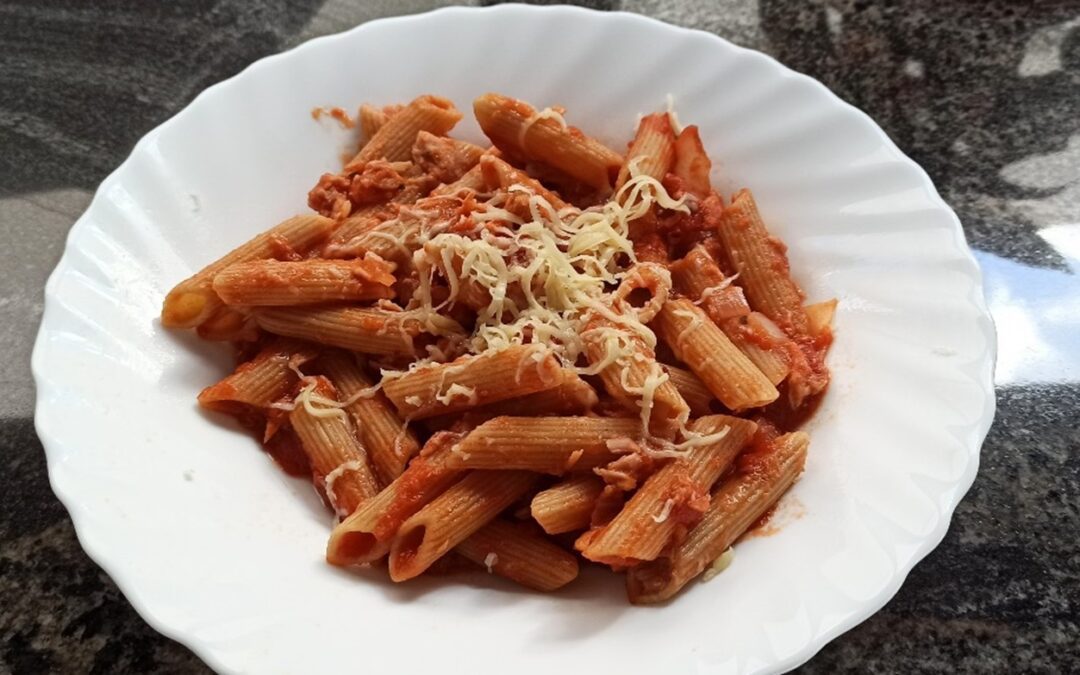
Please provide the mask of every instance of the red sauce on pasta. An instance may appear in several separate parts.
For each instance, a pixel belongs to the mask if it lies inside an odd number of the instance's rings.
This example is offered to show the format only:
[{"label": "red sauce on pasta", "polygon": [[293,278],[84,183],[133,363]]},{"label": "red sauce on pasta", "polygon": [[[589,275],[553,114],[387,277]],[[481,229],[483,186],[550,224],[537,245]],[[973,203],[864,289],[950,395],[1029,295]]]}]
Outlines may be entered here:
[{"label": "red sauce on pasta", "polygon": [[326,108],[324,107],[316,107],[311,110],[311,115],[314,120],[320,120],[322,116],[326,115],[336,120],[346,129],[352,129],[355,125],[355,120],[343,109],[339,107]]},{"label": "red sauce on pasta", "polygon": [[745,538],[763,536],[771,536],[777,533],[780,529],[770,524],[770,522],[777,509],[777,504],[774,504],[751,525],[743,536]]},{"label": "red sauce on pasta", "polygon": [[414,511],[416,506],[423,500],[427,486],[437,479],[439,474],[447,471],[422,458],[413,460],[408,471],[402,474],[396,489],[396,497],[390,504],[388,509],[380,517],[374,531],[376,538],[382,540],[389,538]]},{"label": "red sauce on pasta", "polygon": [[739,473],[751,473],[768,470],[771,466],[774,455],[776,439],[783,434],[783,430],[765,417],[759,417],[754,420],[758,425],[758,429],[745,448],[736,459],[735,466],[735,471]]},{"label": "red sauce on pasta", "polygon": [[[729,473],[747,474],[752,473],[776,473],[779,468],[776,464],[775,442],[783,434],[796,429],[808,420],[820,404],[823,393],[809,399],[797,409],[791,410],[783,393],[777,402],[767,407],[754,420],[758,425],[757,431],[741,454],[736,459],[735,466]],[[742,538],[765,536],[771,536],[778,533],[790,518],[785,518],[783,522],[774,522],[774,515],[779,511],[798,517],[804,513],[801,506],[793,510],[782,500],[775,503],[750,526]]]},{"label": "red sauce on pasta", "polygon": [[[580,337],[592,327],[604,328],[603,339],[615,338],[615,351],[606,350],[599,374],[585,376],[593,388],[591,405],[569,400],[567,412],[592,415],[643,415],[641,446],[626,438],[632,449],[591,472],[602,480],[585,535],[562,533],[555,539],[619,571],[643,561],[641,569],[631,570],[630,600],[656,602],[666,581],[650,585],[649,574],[672,574],[671,553],[710,508],[713,480],[694,479],[691,463],[669,464],[667,456],[651,454],[656,410],[675,410],[679,415],[664,413],[663,446],[691,448],[710,441],[686,432],[687,414],[722,410],[721,402],[701,393],[700,387],[721,389],[713,382],[735,378],[710,366],[709,354],[687,347],[689,339],[705,341],[704,325],[728,335],[761,368],[753,395],[719,396],[744,419],[751,418],[759,425],[746,447],[729,465],[725,479],[738,481],[723,499],[753,499],[741,513],[747,519],[783,493],[804,459],[803,437],[782,438],[806,423],[820,406],[830,377],[823,358],[833,338],[826,326],[833,308],[826,303],[804,313],[805,297],[797,286],[777,303],[755,297],[760,311],[752,311],[743,287],[765,294],[753,277],[750,262],[786,276],[789,264],[784,243],[759,226],[752,202],[742,209],[743,193],[727,207],[736,213],[727,218],[724,199],[711,189],[708,176],[711,165],[694,125],[673,137],[671,113],[650,115],[638,130],[636,141],[661,133],[674,141],[673,156],[623,158],[551,114],[560,107],[539,112],[524,102],[488,95],[476,101],[477,120],[497,147],[484,157],[481,148],[444,135],[459,117],[448,99],[424,95],[409,105],[424,125],[412,142],[377,130],[402,107],[360,108],[362,135],[370,144],[338,173],[323,175],[308,194],[308,205],[322,215],[344,222],[329,243],[271,233],[268,257],[280,260],[354,259],[352,263],[308,265],[264,265],[249,274],[252,285],[278,285],[324,279],[330,271],[341,270],[332,283],[377,282],[397,295],[357,308],[359,331],[381,335],[408,350],[373,348],[362,368],[404,369],[412,363],[397,352],[412,350],[417,358],[430,353],[436,361],[454,363],[465,352],[487,353],[470,336],[488,344],[508,340],[529,345],[561,341],[567,348],[562,365],[551,354],[536,353],[536,375],[548,385],[568,383],[543,374],[563,367],[576,379],[573,367],[599,362]],[[248,375],[208,387],[198,399],[202,407],[231,414],[260,438],[266,451],[288,475],[310,478],[326,506],[346,515],[381,486],[359,483],[361,473],[386,465],[364,467],[365,462],[400,449],[372,440],[367,450],[372,456],[345,460],[313,440],[310,459],[290,421],[305,415],[295,404],[327,408],[342,399],[328,376],[336,374],[331,362],[318,362],[320,351],[340,342],[320,317],[311,316],[295,330],[280,330],[298,339],[252,342],[236,375]],[[445,573],[483,561],[489,572],[515,577],[515,551],[510,533],[498,538],[505,549],[473,547],[468,560],[453,552],[432,565],[418,555],[426,536],[444,536],[419,520],[403,533],[400,526],[468,470],[467,453],[452,455],[454,444],[493,414],[490,408],[458,414],[462,406],[445,402],[461,393],[451,389],[461,369],[442,368],[443,379],[424,396],[404,395],[415,390],[383,377],[386,387],[378,397],[402,414],[397,422],[412,426],[424,448],[373,504],[371,535],[383,544],[397,537],[389,564],[398,582],[422,572]],[[678,299],[671,316],[693,316],[694,324],[650,312],[662,338],[655,350],[662,362],[694,361],[702,383],[683,381],[687,402],[668,392],[652,348],[638,347],[645,325],[619,326],[607,315],[649,305],[672,285],[670,296]],[[663,510],[612,529],[635,541],[662,533],[669,538],[637,559],[634,548],[605,552],[598,533],[632,501],[658,466],[671,467],[660,487]],[[668,196],[660,195],[629,223],[625,222],[635,196],[615,197],[618,202],[578,221],[560,210],[568,204],[583,207],[608,201],[620,175],[632,195],[656,182],[635,173],[636,160],[648,160],[646,176],[661,177]],[[237,301],[197,327],[217,340],[234,322],[254,326],[261,317]],[[513,392],[503,372],[465,387],[471,406],[500,403]],[[798,504],[790,499],[764,513],[745,536],[767,536],[778,531]],[[542,234],[575,235],[574,244],[504,235],[519,222],[539,226]],[[543,319],[499,333],[531,302],[557,316],[548,327]],[[592,284],[565,270],[572,265],[614,272],[613,262],[627,273]],[[531,491],[500,507],[510,522],[531,517]],[[343,108],[312,108],[313,120],[328,116],[349,130],[357,123]],[[722,246],[729,230],[752,230],[753,246]],[[397,216],[399,230],[415,229],[419,236],[382,228],[361,239],[355,235]],[[526,387],[516,392],[523,414],[552,414],[547,404],[523,403]],[[343,423],[364,436],[366,422],[353,407]],[[364,256],[394,247],[407,249],[392,263]],[[437,314],[457,321],[463,331],[444,329],[428,320]],[[361,552],[370,539],[365,528],[353,551],[344,543],[343,560]],[[536,261],[552,271],[536,276],[538,267],[521,274],[502,265],[529,267]],[[545,202],[559,214],[560,223],[534,214]],[[514,385],[522,385],[522,372],[532,377],[531,362],[521,358]],[[579,448],[556,473],[568,473],[583,456]],[[504,294],[518,307],[512,312],[492,301]],[[778,393],[778,399],[761,409],[738,410],[770,399]],[[488,444],[512,447],[511,441],[488,436]],[[289,299],[317,305],[322,295]],[[656,266],[670,266],[674,279],[659,275]],[[669,198],[684,200],[681,207],[663,208]],[[579,297],[600,286],[604,297]],[[645,365],[649,375],[631,383],[642,371],[632,361]],[[564,156],[567,145],[590,151]],[[634,256],[643,265],[632,272],[629,262]],[[547,295],[549,286],[559,287],[564,293]],[[748,345],[772,352],[768,359]],[[459,518],[463,513],[452,510],[442,517]],[[448,549],[458,542],[431,542]],[[529,530],[538,537],[543,535],[535,523]],[[506,550],[505,560],[487,559]],[[447,456],[455,457],[456,468],[447,466]],[[391,242],[370,243],[385,234]],[[735,271],[743,272],[743,280],[732,280]],[[782,379],[776,391],[767,382]],[[589,357],[574,361],[581,349]],[[491,327],[490,337],[477,332]],[[377,483],[378,474],[363,478]],[[266,369],[247,372],[257,364]],[[508,532],[527,529],[514,525]],[[635,572],[646,574],[635,582]]]},{"label": "red sauce on pasta", "polygon": [[785,432],[798,430],[802,427],[811,419],[818,409],[827,392],[827,389],[806,399],[800,407],[792,409],[787,399],[786,387],[781,386],[781,396],[775,402],[763,408],[761,412],[761,417]]},{"label": "red sauce on pasta", "polygon": [[287,427],[279,430],[263,445],[266,451],[271,457],[288,475],[296,477],[310,477],[311,473],[309,462],[298,438],[292,430]]}]

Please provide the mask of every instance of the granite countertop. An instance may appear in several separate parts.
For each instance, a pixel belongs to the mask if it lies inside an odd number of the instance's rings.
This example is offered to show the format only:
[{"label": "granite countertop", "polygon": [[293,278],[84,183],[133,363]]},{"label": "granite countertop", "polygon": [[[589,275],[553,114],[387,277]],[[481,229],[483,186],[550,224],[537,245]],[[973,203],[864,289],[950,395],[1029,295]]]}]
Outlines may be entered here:
[{"label": "granite countertop", "polygon": [[[871,115],[909,156],[926,168],[944,197],[957,211],[986,276],[987,296],[999,328],[998,415],[983,449],[981,470],[942,544],[916,568],[895,598],[871,619],[829,644],[802,672],[1080,672],[1080,542],[1080,424],[1080,172],[1080,3],[1076,0],[1013,1],[923,0],[880,2],[857,0],[597,0],[585,4],[602,10],[621,9],[703,29],[764,52],[816,78]],[[317,35],[334,32],[380,16],[417,12],[443,4],[435,0],[194,0],[110,3],[108,10],[80,0],[0,0],[0,314],[0,461],[0,672],[207,672],[206,667],[185,648],[152,631],[79,547],[68,516],[49,488],[43,451],[33,428],[33,390],[28,361],[42,306],[42,285],[60,254],[66,232],[88,203],[95,186],[122,161],[138,138],[179,110],[205,87],[237,72],[249,63]]]}]

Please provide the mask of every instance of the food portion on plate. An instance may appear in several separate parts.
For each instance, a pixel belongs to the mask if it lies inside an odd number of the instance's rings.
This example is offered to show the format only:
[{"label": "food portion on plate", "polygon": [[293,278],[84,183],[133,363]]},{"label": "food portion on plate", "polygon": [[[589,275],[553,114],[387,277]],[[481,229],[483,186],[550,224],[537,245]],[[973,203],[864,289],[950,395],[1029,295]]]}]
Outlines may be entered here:
[{"label": "food portion on plate", "polygon": [[330,534],[325,558],[337,566],[385,564],[394,582],[463,566],[477,567],[538,590],[555,590],[577,577],[580,558],[625,573],[631,603],[664,602],[709,567],[719,569],[733,544],[767,514],[803,470],[809,439],[798,427],[815,407],[830,381],[825,361],[835,300],[808,304],[790,272],[783,243],[769,234],[748,189],[724,199],[710,184],[711,163],[695,126],[682,127],[671,111],[645,115],[624,154],[568,125],[561,108],[540,109],[502,95],[487,94],[473,101],[475,117],[492,145],[486,148],[447,136],[463,115],[445,98],[427,95],[402,105],[360,107],[361,148],[339,173],[322,175],[307,197],[313,213],[290,218],[239,247],[176,286],[164,300],[162,324],[236,345],[238,368],[199,395],[200,406],[237,417],[287,472],[308,476],[339,521]]}]

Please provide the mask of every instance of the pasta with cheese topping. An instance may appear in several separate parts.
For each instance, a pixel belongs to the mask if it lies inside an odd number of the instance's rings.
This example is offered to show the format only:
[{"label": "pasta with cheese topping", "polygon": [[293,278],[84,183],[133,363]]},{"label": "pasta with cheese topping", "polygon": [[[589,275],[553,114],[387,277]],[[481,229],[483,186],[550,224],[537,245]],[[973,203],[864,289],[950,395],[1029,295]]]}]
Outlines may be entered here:
[{"label": "pasta with cheese topping", "polygon": [[826,391],[835,299],[807,306],[779,244],[747,189],[725,199],[710,186],[711,161],[697,127],[678,124],[672,109],[644,116],[623,154],[572,126],[572,112],[556,105],[539,108],[490,92],[473,101],[472,110],[488,142],[477,144],[448,137],[463,113],[448,99],[426,94],[406,104],[360,107],[363,142],[343,169],[321,175],[307,197],[312,211],[275,226],[177,285],[164,299],[161,322],[170,329],[194,328],[202,338],[235,342],[239,367],[199,395],[200,406],[238,418],[291,473],[306,473],[336,519],[326,561],[341,566],[378,564],[383,558],[394,582],[411,580],[448,555],[536,590],[552,591],[574,581],[579,555],[626,574],[633,603],[666,600],[722,554],[730,564],[732,543],[792,485],[801,469],[809,437],[797,430]]}]

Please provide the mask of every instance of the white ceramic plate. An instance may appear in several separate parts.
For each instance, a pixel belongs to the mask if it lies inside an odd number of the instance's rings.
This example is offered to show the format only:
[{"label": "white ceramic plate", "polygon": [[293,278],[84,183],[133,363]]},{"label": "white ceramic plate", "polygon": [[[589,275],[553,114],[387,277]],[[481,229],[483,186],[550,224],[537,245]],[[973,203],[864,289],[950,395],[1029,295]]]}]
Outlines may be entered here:
[{"label": "white ceramic plate", "polygon": [[[91,206],[71,230],[65,254],[46,287],[46,310],[32,362],[38,391],[36,426],[46,448],[53,487],[70,512],[83,545],[154,628],[185,643],[217,670],[230,672],[501,672],[744,673],[781,670],[796,665],[886,603],[914,565],[942,539],[953,509],[975,476],[980,444],[992,419],[994,331],[983,300],[979,273],[957,221],[922,170],[902,154],[870,119],[816,83],[763,56],[710,36],[627,14],[602,14],[576,9],[508,6],[482,10],[455,9],[371,23],[266,59],[203,93],[180,114],[142,138],[127,161],[102,184]],[[196,392],[227,371],[225,350],[161,328],[156,315],[169,286],[252,235],[305,208],[305,193],[322,171],[335,170],[349,137],[336,124],[311,120],[312,106],[404,101],[426,91],[447,95],[467,111],[473,98],[488,89],[570,109],[569,119],[618,148],[630,136],[638,113],[656,110],[672,93],[683,121],[697,123],[716,164],[714,180],[725,190],[752,187],[768,222],[789,245],[792,267],[811,299],[840,298],[831,392],[809,428],[813,439],[806,473],[780,509],[781,532],[740,544],[733,566],[710,583],[697,583],[666,607],[628,607],[619,577],[593,572],[551,597],[527,593],[486,575],[392,585],[379,574],[350,574],[325,565],[322,558],[330,521],[306,483],[285,477],[245,434],[195,408]],[[478,137],[471,119],[456,132]]]}]

